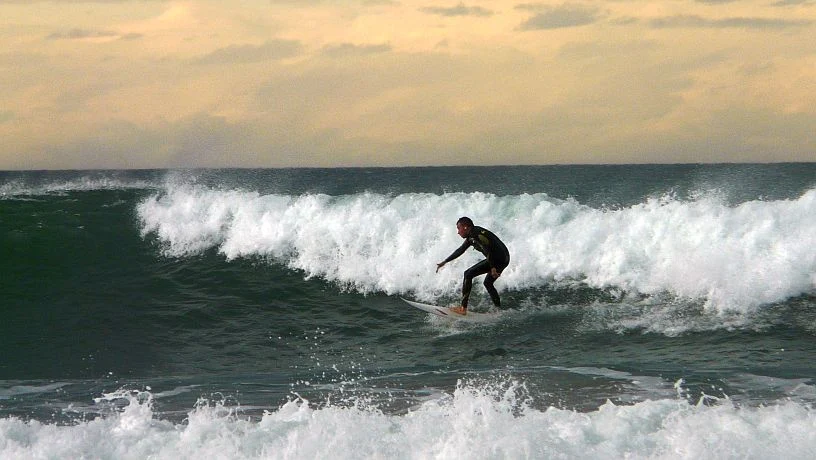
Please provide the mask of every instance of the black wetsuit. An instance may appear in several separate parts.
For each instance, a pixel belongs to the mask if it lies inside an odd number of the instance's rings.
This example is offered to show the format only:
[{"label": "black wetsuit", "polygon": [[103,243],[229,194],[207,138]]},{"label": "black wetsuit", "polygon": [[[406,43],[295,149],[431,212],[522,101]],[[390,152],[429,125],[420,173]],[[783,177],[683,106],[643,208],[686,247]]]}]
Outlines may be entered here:
[{"label": "black wetsuit", "polygon": [[494,286],[495,278],[489,274],[492,268],[496,268],[499,274],[508,266],[510,259],[509,251],[502,241],[493,233],[481,227],[473,226],[463,244],[443,261],[446,263],[461,256],[469,246],[485,255],[486,259],[479,262],[465,271],[462,289],[462,306],[467,308],[473,278],[483,274],[488,274],[483,283],[495,305],[500,308],[500,298]]}]

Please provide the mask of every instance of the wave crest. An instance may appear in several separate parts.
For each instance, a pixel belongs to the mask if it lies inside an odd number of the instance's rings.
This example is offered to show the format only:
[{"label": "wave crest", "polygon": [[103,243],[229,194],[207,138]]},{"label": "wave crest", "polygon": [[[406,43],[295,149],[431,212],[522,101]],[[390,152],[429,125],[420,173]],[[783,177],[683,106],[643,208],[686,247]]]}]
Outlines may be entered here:
[{"label": "wave crest", "polygon": [[365,293],[410,294],[429,300],[458,290],[462,270],[480,258],[473,250],[435,275],[435,265],[461,244],[453,223],[463,214],[499,235],[511,250],[511,263],[498,285],[502,289],[524,290],[552,283],[579,281],[597,289],[613,287],[645,294],[669,292],[679,296],[705,300],[707,309],[744,311],[812,291],[816,285],[816,248],[813,230],[816,226],[816,190],[810,190],[796,200],[750,201],[732,207],[713,195],[686,202],[668,197],[650,199],[622,209],[596,209],[571,200],[558,200],[541,193],[499,197],[488,193],[404,194],[393,196],[371,193],[337,196],[315,194],[299,195],[263,195],[253,192],[216,190],[191,184],[169,188],[144,199],[137,207],[143,238],[153,234],[161,242],[165,256],[186,257],[215,249],[229,260],[241,257],[259,257]]}]

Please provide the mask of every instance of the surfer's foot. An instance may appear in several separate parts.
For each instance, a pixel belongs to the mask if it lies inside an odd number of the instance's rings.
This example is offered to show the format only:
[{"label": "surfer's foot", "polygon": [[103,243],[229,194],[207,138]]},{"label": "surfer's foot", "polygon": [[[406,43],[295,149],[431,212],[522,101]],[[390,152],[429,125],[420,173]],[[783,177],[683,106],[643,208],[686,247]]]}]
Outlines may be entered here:
[{"label": "surfer's foot", "polygon": [[467,308],[462,306],[458,306],[454,307],[451,307],[450,310],[451,311],[458,314],[462,315],[466,315],[467,313]]}]

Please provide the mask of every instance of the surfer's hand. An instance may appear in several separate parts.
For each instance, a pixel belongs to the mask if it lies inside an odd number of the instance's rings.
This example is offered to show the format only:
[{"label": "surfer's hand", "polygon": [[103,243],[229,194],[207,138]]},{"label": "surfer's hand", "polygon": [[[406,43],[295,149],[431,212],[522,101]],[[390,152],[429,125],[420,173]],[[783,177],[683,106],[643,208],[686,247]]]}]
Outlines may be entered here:
[{"label": "surfer's hand", "polygon": [[499,278],[501,275],[501,273],[497,271],[498,270],[494,267],[495,268],[491,268],[490,275],[495,279]]},{"label": "surfer's hand", "polygon": [[437,264],[436,272],[438,273],[439,269],[443,267],[446,263],[447,262],[441,262]]}]

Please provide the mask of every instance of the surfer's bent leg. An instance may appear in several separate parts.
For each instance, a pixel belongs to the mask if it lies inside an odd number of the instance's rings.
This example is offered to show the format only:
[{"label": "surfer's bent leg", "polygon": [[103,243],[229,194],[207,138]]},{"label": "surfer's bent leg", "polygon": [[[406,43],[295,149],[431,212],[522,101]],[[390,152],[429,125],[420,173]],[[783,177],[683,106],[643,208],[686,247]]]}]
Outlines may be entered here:
[{"label": "surfer's bent leg", "polygon": [[[501,303],[499,295],[494,285],[495,279],[488,271],[488,273],[484,280],[484,285],[492,300],[494,304],[497,308],[501,308]],[[509,263],[509,260],[496,267],[500,274],[506,267]]]},{"label": "surfer's bent leg", "polygon": [[494,283],[496,279],[488,273],[484,280],[484,285],[486,289],[489,294],[492,301],[497,308],[501,307],[500,297],[495,287],[494,288]]},{"label": "surfer's bent leg", "polygon": [[489,264],[486,259],[469,268],[464,273],[464,277],[462,289],[462,301],[461,305],[467,309],[469,297],[472,286],[472,279],[477,276],[488,273],[490,270]]}]

